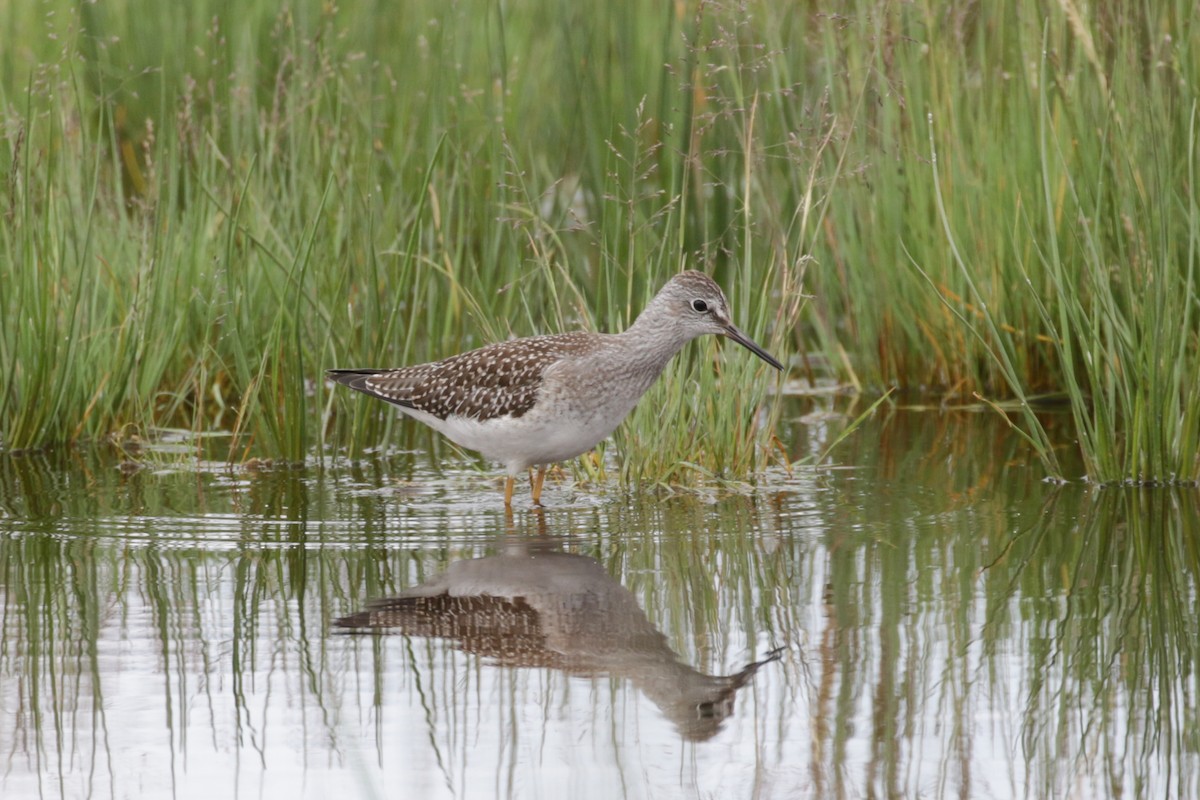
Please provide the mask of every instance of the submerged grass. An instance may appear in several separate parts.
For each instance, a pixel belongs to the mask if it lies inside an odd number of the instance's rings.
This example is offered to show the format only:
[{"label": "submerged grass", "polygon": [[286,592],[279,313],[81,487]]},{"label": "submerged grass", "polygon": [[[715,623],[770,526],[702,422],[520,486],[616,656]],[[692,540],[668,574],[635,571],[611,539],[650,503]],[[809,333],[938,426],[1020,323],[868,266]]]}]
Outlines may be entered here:
[{"label": "submerged grass", "polygon": [[[319,376],[327,366],[393,366],[442,356],[501,338],[570,328],[621,330],[669,276],[685,266],[707,270],[727,289],[740,325],[782,357],[798,342],[807,378],[826,373],[873,393],[895,386],[998,400],[1015,394],[1025,410],[1015,418],[1052,475],[1063,471],[1026,398],[1051,391],[1068,395],[1088,476],[1097,481],[1196,480],[1200,366],[1194,277],[1200,221],[1194,194],[1198,22],[1184,0],[1090,11],[1068,0],[944,8],[940,3],[856,2],[835,16],[775,3],[613,4],[588,9],[536,3],[287,4],[201,0],[184,9],[136,0],[82,5],[61,1],[0,10],[12,46],[0,53],[4,180],[0,248],[0,446],[16,450],[162,427],[233,431],[228,458],[308,459],[334,442],[357,454],[389,438],[418,435],[384,409],[331,396]],[[772,459],[775,419],[765,367],[706,341],[690,348],[617,434],[622,478],[672,484],[707,475],[738,479]]]}]

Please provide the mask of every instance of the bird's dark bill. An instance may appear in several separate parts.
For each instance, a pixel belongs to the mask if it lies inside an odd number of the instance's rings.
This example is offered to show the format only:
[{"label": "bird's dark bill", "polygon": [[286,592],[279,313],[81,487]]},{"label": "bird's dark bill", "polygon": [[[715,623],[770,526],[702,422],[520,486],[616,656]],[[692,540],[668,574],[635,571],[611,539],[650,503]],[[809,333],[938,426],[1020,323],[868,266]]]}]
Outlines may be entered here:
[{"label": "bird's dark bill", "polygon": [[783,370],[784,366],[739,329],[732,324],[726,327],[726,335],[731,339],[745,347],[761,359],[778,370]]}]

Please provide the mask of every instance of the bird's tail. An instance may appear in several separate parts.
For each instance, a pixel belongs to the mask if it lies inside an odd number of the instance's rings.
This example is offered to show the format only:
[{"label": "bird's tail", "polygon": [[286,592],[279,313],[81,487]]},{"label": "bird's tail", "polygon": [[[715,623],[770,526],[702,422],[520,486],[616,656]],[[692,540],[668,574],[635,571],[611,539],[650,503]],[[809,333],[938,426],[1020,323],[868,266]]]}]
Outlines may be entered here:
[{"label": "bird's tail", "polygon": [[377,394],[367,386],[365,381],[371,377],[386,371],[381,369],[330,369],[325,372],[327,379],[346,386],[352,389],[369,394]]}]

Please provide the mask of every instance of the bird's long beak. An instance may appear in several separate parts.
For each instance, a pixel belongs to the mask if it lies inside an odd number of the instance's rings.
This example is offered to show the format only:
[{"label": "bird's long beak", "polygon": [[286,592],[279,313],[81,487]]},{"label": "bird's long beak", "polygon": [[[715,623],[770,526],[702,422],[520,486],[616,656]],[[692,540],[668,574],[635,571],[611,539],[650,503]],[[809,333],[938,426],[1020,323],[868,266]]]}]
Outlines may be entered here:
[{"label": "bird's long beak", "polygon": [[776,369],[782,371],[784,370],[784,366],[757,344],[738,328],[730,322],[725,327],[724,331],[725,335],[734,341],[743,346]]}]

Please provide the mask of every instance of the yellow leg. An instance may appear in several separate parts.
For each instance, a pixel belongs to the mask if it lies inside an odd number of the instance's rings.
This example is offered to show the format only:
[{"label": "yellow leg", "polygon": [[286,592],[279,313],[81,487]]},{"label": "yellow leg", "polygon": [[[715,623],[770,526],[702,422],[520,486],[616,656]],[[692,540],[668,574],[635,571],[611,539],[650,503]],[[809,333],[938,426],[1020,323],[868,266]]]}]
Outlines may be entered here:
[{"label": "yellow leg", "polygon": [[511,509],[512,503],[512,498],[514,490],[515,480],[513,476],[510,475],[506,478],[504,504],[506,509]]},{"label": "yellow leg", "polygon": [[546,471],[545,466],[540,466],[537,470],[536,475],[532,477],[531,482],[532,499],[535,506],[542,506],[540,498]]}]

